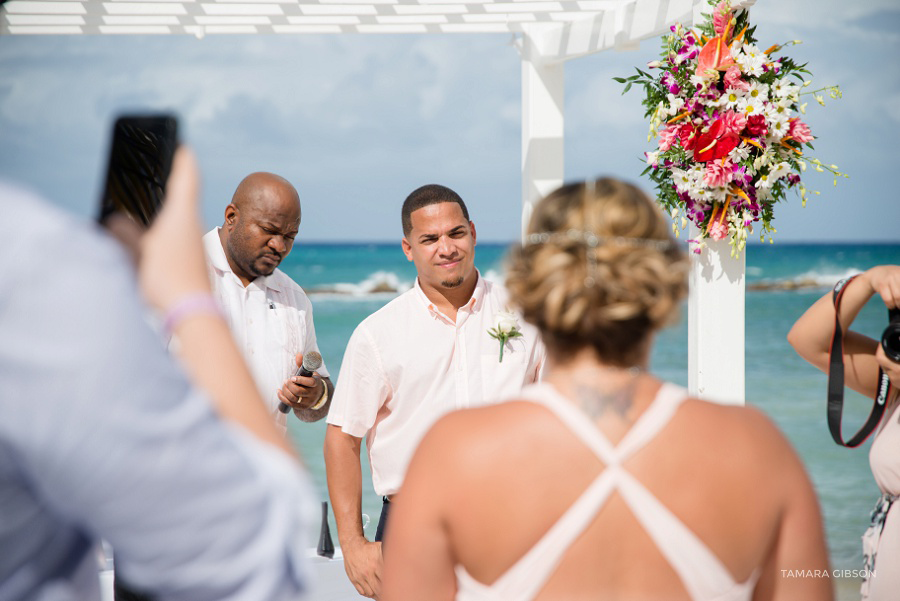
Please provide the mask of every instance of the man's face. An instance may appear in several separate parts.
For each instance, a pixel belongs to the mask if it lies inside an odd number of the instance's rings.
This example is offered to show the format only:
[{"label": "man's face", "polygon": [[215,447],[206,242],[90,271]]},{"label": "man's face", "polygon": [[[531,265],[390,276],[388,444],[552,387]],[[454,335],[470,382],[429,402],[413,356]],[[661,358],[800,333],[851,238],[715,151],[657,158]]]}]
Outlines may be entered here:
[{"label": "man's face", "polygon": [[424,207],[413,211],[410,216],[412,228],[409,234],[402,241],[403,250],[408,260],[414,262],[421,285],[428,288],[439,289],[455,288],[474,275],[474,248],[476,244],[476,234],[474,224],[466,220],[459,205],[453,202],[443,202]]},{"label": "man's face", "polygon": [[225,233],[225,249],[229,264],[245,285],[258,277],[270,275],[290,252],[300,224],[300,213],[299,204],[292,192],[279,186],[268,186],[250,201],[243,202],[240,208],[230,204],[226,210]]}]

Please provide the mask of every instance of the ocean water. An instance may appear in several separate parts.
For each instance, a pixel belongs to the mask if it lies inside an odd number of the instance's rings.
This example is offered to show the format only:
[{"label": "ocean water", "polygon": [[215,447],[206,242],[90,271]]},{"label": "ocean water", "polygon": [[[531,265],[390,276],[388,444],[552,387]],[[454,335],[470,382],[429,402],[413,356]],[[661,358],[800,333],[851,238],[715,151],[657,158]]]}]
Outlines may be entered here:
[{"label": "ocean water", "polygon": [[[823,509],[832,563],[834,568],[861,568],[860,537],[868,524],[868,515],[879,493],[868,466],[869,441],[857,449],[840,448],[830,439],[825,418],[826,376],[802,361],[785,341],[788,330],[804,310],[842,278],[882,263],[900,264],[900,244],[773,244],[748,246],[745,317],[746,399],[769,415],[785,433],[802,458],[813,481]],[[413,283],[416,273],[397,244],[305,244],[301,242],[281,267],[309,293],[314,307],[318,343],[333,378],[339,376],[345,344],[358,323]],[[686,308],[682,321],[660,334],[651,359],[651,370],[659,377],[687,386],[687,329]],[[323,457],[324,421],[308,425],[292,419],[290,432],[320,490],[322,500],[327,500]],[[878,339],[888,320],[884,305],[874,298],[857,318],[853,328]],[[476,264],[484,275],[496,279],[500,277],[506,245],[480,243],[476,250]],[[844,434],[846,438],[864,422],[872,401],[849,391],[845,398]],[[365,532],[371,539],[380,513],[381,499],[374,494],[364,451],[363,456],[363,513],[371,518]]]}]

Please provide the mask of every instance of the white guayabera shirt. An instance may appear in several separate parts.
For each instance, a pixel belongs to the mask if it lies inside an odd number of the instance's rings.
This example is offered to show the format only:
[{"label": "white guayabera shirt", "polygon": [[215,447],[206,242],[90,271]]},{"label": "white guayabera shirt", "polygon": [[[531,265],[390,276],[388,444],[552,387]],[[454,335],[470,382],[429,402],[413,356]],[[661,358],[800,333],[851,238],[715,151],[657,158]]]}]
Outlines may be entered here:
[{"label": "white guayabera shirt", "polygon": [[[253,375],[258,388],[270,411],[275,413],[279,424],[284,428],[287,416],[276,411],[279,403],[277,393],[287,378],[293,375],[296,370],[295,356],[299,352],[319,351],[314,327],[312,306],[304,291],[288,276],[277,268],[270,276],[256,278],[246,288],[228,264],[218,233],[219,228],[215,228],[203,237],[204,248],[209,261],[213,293],[222,307],[233,335]],[[316,371],[323,377],[330,376],[324,362]]]}]

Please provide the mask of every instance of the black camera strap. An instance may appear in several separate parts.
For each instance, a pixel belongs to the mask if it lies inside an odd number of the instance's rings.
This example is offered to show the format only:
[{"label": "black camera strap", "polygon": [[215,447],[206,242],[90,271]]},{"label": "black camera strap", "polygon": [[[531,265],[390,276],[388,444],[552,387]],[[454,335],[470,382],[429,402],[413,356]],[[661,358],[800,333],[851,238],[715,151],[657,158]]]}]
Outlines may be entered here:
[{"label": "black camera strap", "polygon": [[835,324],[830,353],[827,399],[827,419],[829,430],[834,441],[839,445],[852,448],[858,446],[867,439],[877,426],[883,415],[890,389],[890,381],[885,373],[879,367],[879,385],[872,409],[865,423],[855,435],[848,441],[844,442],[841,432],[841,426],[844,391],[844,371],[842,345],[843,334],[839,318],[840,303],[843,292],[853,277],[838,282],[833,291],[833,301],[835,309]]}]

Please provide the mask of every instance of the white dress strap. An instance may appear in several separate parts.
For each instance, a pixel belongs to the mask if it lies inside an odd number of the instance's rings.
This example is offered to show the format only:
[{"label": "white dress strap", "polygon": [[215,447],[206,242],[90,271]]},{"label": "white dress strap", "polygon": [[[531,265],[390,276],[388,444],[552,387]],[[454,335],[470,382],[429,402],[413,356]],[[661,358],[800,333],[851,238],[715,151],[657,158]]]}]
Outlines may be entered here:
[{"label": "white dress strap", "polygon": [[[566,551],[593,521],[600,509],[619,484],[624,473],[620,466],[624,454],[611,444],[577,407],[563,397],[551,385],[544,383],[526,388],[520,397],[538,403],[548,408],[566,425],[607,465],[576,501],[532,548],[505,573],[489,587],[491,597],[498,599],[530,599],[537,595],[554,572]],[[671,417],[680,400],[684,398],[677,387],[666,384],[629,433],[637,432],[636,436],[626,436],[622,442],[630,441],[625,448],[629,455],[651,440]],[[462,569],[457,569],[457,576],[464,584],[459,587],[468,591],[485,588]],[[465,599],[478,599],[474,595]]]},{"label": "white dress strap", "polygon": [[547,382],[528,387],[522,391],[521,398],[543,405],[553,412],[606,466],[573,504],[531,549],[489,587],[472,578],[460,564],[456,567],[459,589],[456,601],[528,601],[539,594],[574,541],[588,528],[612,493],[617,489],[633,514],[678,575],[693,600],[733,601],[750,599],[758,571],[746,583],[736,584],[727,569],[708,547],[637,480],[621,466],[622,462],[649,443],[668,423],[687,395],[685,388],[667,383],[662,384],[653,401],[619,443],[615,447],[586,415]]}]

